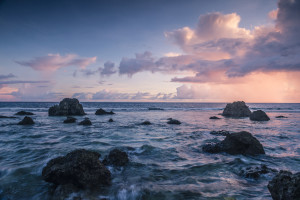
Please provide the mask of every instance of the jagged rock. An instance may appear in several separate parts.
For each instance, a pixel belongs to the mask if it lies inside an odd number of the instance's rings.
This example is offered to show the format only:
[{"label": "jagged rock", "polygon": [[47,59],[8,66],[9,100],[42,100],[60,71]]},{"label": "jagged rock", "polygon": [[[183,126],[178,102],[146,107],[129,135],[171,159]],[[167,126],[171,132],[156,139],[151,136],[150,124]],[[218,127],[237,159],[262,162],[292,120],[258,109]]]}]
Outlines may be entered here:
[{"label": "jagged rock", "polygon": [[111,118],[107,121],[109,122],[113,122],[115,121]]},{"label": "jagged rock", "polygon": [[280,115],[281,116],[277,116],[274,118],[288,118],[288,117]]},{"label": "jagged rock", "polygon": [[210,134],[220,136],[226,136],[230,134],[230,132],[225,130],[222,130],[218,131],[211,131]]},{"label": "jagged rock", "polygon": [[32,112],[20,111],[15,114],[16,115],[34,115]]},{"label": "jagged rock", "polygon": [[101,109],[98,109],[95,113],[95,115],[111,115],[115,114],[115,113],[111,111],[109,112],[106,111],[100,108]]},{"label": "jagged rock", "polygon": [[73,115],[77,115],[81,116],[86,114],[85,113],[82,106],[76,98],[65,98],[58,104],[60,105],[55,105],[49,108],[48,113],[49,116],[62,116]]},{"label": "jagged rock", "polygon": [[281,170],[270,182],[269,180],[268,186],[267,186],[271,195],[274,200],[299,200],[300,198],[300,172],[293,174],[290,172]]},{"label": "jagged rock", "polygon": [[216,116],[213,116],[208,119],[222,119]]},{"label": "jagged rock", "polygon": [[171,124],[179,125],[182,123],[180,121],[175,119],[169,118],[168,117],[168,122],[166,123]]},{"label": "jagged rock", "polygon": [[34,123],[33,119],[31,117],[25,116],[22,121],[19,122],[18,125],[33,125]]},{"label": "jagged rock", "polygon": [[207,144],[202,147],[202,150],[206,152],[213,153],[225,152],[231,154],[246,154],[250,155],[265,154],[264,148],[263,147],[259,141],[254,137],[253,137],[251,133],[245,131],[241,131],[243,132],[232,133],[226,136],[226,138],[222,141],[218,143],[214,144]]},{"label": "jagged rock", "polygon": [[63,123],[75,123],[77,119],[73,117],[69,117],[69,115],[66,120],[65,119]]},{"label": "jagged rock", "polygon": [[79,123],[79,125],[92,125],[91,120],[90,122],[89,118],[85,118],[84,120]]},{"label": "jagged rock", "polygon": [[105,157],[104,161],[103,159],[103,164],[105,165],[109,165],[122,166],[126,165],[129,161],[127,153],[119,150],[117,149],[113,149],[115,150],[110,151],[109,155]]},{"label": "jagged rock", "polygon": [[241,175],[247,178],[251,178],[255,179],[259,178],[261,174],[265,174],[277,172],[277,170],[269,168],[265,165],[259,165],[261,166],[251,167],[247,167],[246,169],[242,169],[240,173],[240,175]]},{"label": "jagged rock", "polygon": [[17,117],[9,116],[4,116],[0,115],[0,118],[15,118]]},{"label": "jagged rock", "polygon": [[86,188],[93,188],[100,185],[111,185],[111,172],[99,161],[100,154],[96,152],[83,149],[78,149],[67,154],[66,156],[58,157],[49,161],[42,171],[42,176],[45,181],[52,183],[56,185],[64,185],[71,184],[79,188],[85,189]]},{"label": "jagged rock", "polygon": [[149,121],[145,121],[140,124],[141,125],[149,125],[153,124]]},{"label": "jagged rock", "polygon": [[250,120],[257,121],[269,121],[270,119],[265,112],[261,110],[257,110],[257,111],[252,112],[250,116]]},{"label": "jagged rock", "polygon": [[230,117],[249,117],[251,113],[251,112],[249,108],[245,103],[244,101],[239,101],[235,102],[227,104],[222,114],[223,116]]}]

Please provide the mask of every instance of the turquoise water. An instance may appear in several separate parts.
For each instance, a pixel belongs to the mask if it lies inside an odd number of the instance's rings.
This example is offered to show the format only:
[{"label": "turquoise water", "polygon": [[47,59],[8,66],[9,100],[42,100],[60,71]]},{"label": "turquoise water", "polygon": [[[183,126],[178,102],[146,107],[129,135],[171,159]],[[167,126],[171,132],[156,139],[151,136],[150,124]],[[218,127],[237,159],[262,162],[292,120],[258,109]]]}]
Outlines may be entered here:
[{"label": "turquoise water", "polygon": [[[16,125],[23,117],[19,116],[15,119],[0,119],[0,199],[51,199],[50,190],[51,184],[44,182],[41,177],[41,172],[43,168],[50,159],[63,155],[75,149],[82,148],[96,151],[102,154],[101,159],[113,148],[118,148],[128,152],[130,162],[126,167],[120,168],[109,167],[113,178],[111,186],[100,191],[90,192],[83,191],[79,193],[85,199],[97,199],[101,198],[116,199],[223,199],[230,197],[237,199],[271,199],[267,186],[268,182],[275,174],[266,174],[257,179],[247,179],[239,175],[241,168],[265,164],[269,167],[278,170],[283,169],[295,172],[300,170],[300,104],[248,104],[252,110],[263,109],[269,116],[271,120],[267,122],[253,122],[247,118],[239,119],[223,118],[219,120],[210,120],[209,117],[221,113],[226,104],[220,103],[82,103],[87,116],[77,117],[78,121],[88,116],[94,125],[88,127],[80,126],[76,124],[63,124],[64,117],[49,117],[47,113],[49,107],[56,103],[4,103],[0,104],[0,115],[11,116],[22,109],[36,114],[32,117],[37,124],[30,126],[20,126]],[[224,130],[233,131],[249,131],[262,143],[267,155],[253,156],[218,154],[209,154],[202,151],[201,146],[206,143],[223,140],[224,136],[216,136],[209,134],[211,130]],[[112,116],[97,116],[93,113],[100,107],[109,111],[112,110],[117,114]],[[174,118],[182,121],[181,125],[167,125],[167,118]],[[142,126],[138,124],[148,119],[153,124],[149,126]],[[289,118],[275,119],[277,115],[283,115]],[[165,110],[148,110],[149,107],[161,108]],[[111,123],[106,122],[112,117],[115,122]]]}]

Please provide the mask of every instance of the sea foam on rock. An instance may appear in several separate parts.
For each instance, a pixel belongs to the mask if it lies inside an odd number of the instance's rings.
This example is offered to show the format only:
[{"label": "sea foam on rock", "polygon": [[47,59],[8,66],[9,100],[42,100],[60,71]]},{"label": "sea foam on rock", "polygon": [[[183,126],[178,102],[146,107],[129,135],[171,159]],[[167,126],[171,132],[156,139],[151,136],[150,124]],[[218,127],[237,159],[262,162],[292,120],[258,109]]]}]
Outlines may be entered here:
[{"label": "sea foam on rock", "polygon": [[58,104],[60,105],[55,105],[49,108],[48,112],[49,116],[62,116],[73,115],[77,115],[81,116],[86,114],[85,113],[82,106],[76,98],[65,98]]},{"label": "sea foam on rock", "polygon": [[252,112],[250,116],[250,120],[257,121],[269,121],[270,119],[265,112],[261,110],[257,110],[257,111]]},{"label": "sea foam on rock", "polygon": [[235,155],[236,154],[247,154],[249,155],[266,154],[262,145],[251,133],[244,131],[241,132],[233,133],[226,135],[226,138],[222,141],[218,143],[214,144],[207,144],[202,147],[202,150],[206,152],[213,153],[225,152],[231,154]]},{"label": "sea foam on rock", "polygon": [[249,108],[245,103],[244,101],[238,101],[231,103],[227,104],[222,114],[223,116],[230,117],[249,117],[251,113],[250,109]]}]

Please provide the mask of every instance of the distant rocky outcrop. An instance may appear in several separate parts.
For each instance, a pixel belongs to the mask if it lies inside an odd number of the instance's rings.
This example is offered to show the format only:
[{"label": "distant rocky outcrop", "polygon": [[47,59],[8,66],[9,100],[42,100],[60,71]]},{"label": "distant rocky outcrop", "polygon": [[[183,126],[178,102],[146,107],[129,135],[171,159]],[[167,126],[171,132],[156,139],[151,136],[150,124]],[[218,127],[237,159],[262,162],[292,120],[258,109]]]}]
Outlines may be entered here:
[{"label": "distant rocky outcrop", "polygon": [[110,151],[109,155],[105,157],[104,161],[103,159],[103,164],[106,165],[122,166],[126,165],[129,161],[129,159],[127,153],[118,149],[113,149],[115,150]]},{"label": "distant rocky outcrop", "polygon": [[261,143],[254,137],[253,137],[251,133],[245,131],[241,131],[243,132],[232,133],[226,136],[226,138],[222,141],[218,143],[214,144],[207,144],[202,147],[202,150],[206,152],[213,153],[225,152],[231,154],[246,154],[250,155],[265,154],[264,148],[263,147]]},{"label": "distant rocky outcrop", "polygon": [[166,123],[171,124],[179,125],[182,123],[180,121],[172,118],[168,118],[168,122]]},{"label": "distant rocky outcrop", "polygon": [[275,200],[299,200],[300,198],[300,172],[293,174],[290,172],[281,170],[268,184],[268,189],[271,194],[272,198]]},{"label": "distant rocky outcrop", "polygon": [[246,168],[241,170],[240,175],[245,176],[243,177],[257,179],[263,174],[273,173],[278,172],[277,170],[273,169],[270,168],[263,164],[263,165],[252,167],[248,167]]},{"label": "distant rocky outcrop", "polygon": [[27,116],[25,116],[22,121],[19,122],[18,125],[31,125],[35,124],[32,118]]},{"label": "distant rocky outcrop", "polygon": [[211,131],[210,133],[211,135],[222,136],[226,136],[230,134],[230,132],[225,130],[221,130],[219,131]]},{"label": "distant rocky outcrop", "polygon": [[63,123],[75,123],[77,119],[73,117],[68,116],[67,119],[64,120]]},{"label": "distant rocky outcrop", "polygon": [[213,116],[208,119],[222,119],[216,116]]},{"label": "distant rocky outcrop", "polygon": [[88,125],[92,125],[92,122],[88,119],[90,118],[85,118],[84,120],[79,123],[79,125],[86,125],[84,126]]},{"label": "distant rocky outcrop", "polygon": [[84,189],[88,188],[92,188],[103,185],[104,186],[111,184],[111,172],[99,161],[100,154],[96,152],[82,149],[81,149],[70,152],[65,156],[55,158],[49,161],[42,171],[42,178],[47,182],[52,183],[56,185],[66,185],[70,184],[78,188]]},{"label": "distant rocky outcrop", "polygon": [[60,105],[55,105],[49,108],[48,112],[49,116],[61,116],[76,115],[80,116],[85,115],[85,113],[82,106],[76,98],[65,98],[58,104]]},{"label": "distant rocky outcrop", "polygon": [[288,118],[288,117],[280,115],[281,116],[277,116],[274,118]]},{"label": "distant rocky outcrop", "polygon": [[111,115],[115,114],[115,113],[111,111],[109,112],[106,111],[101,108],[99,109],[95,112],[95,115]]},{"label": "distant rocky outcrop", "polygon": [[165,109],[153,107],[149,107],[151,108],[148,108],[148,110],[163,110]]},{"label": "distant rocky outcrop", "polygon": [[20,111],[16,113],[14,114],[16,115],[35,115],[31,112],[24,111]]},{"label": "distant rocky outcrop", "polygon": [[141,125],[149,125],[153,124],[149,121],[145,121],[141,123],[139,124]]},{"label": "distant rocky outcrop", "polygon": [[107,121],[109,122],[113,122],[115,121],[111,118]]},{"label": "distant rocky outcrop", "polygon": [[270,119],[265,112],[261,110],[257,110],[257,111],[252,112],[250,116],[250,120],[257,121],[269,121]]},{"label": "distant rocky outcrop", "polygon": [[10,116],[6,116],[0,115],[0,118],[15,118],[17,117]]},{"label": "distant rocky outcrop", "polygon": [[230,117],[238,117],[236,118],[243,117],[249,117],[251,113],[250,109],[249,108],[245,103],[244,101],[238,101],[236,102],[235,102],[227,104],[222,114],[223,116]]}]

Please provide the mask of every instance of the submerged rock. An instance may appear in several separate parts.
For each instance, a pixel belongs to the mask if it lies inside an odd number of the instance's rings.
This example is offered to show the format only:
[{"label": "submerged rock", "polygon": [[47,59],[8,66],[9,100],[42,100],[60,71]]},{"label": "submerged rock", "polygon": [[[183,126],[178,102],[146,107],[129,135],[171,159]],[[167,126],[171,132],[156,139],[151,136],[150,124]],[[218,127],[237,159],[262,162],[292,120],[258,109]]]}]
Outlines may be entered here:
[{"label": "submerged rock", "polygon": [[245,131],[241,131],[243,132],[232,133],[226,136],[226,138],[222,141],[218,143],[214,144],[207,144],[202,147],[203,151],[211,153],[215,153],[224,152],[231,154],[246,154],[250,155],[265,154],[264,148],[263,147],[259,141],[254,137],[253,137],[251,133]]},{"label": "submerged rock", "polygon": [[66,120],[63,121],[63,123],[75,123],[77,119],[73,117],[69,117],[69,115]]},{"label": "submerged rock", "polygon": [[288,118],[288,117],[280,115],[281,116],[277,116],[274,118]]},{"label": "submerged rock", "polygon": [[149,125],[153,124],[149,121],[145,121],[141,123],[139,124],[141,125]]},{"label": "submerged rock", "polygon": [[98,109],[95,113],[95,115],[111,115],[115,114],[115,113],[111,111],[109,112],[106,111],[100,108],[101,109]]},{"label": "submerged rock", "polygon": [[31,125],[35,124],[32,118],[27,116],[25,116],[22,121],[19,122],[18,125]]},{"label": "submerged rock", "polygon": [[257,111],[252,112],[250,116],[250,120],[257,121],[269,121],[270,119],[265,112],[261,110],[257,110]]},{"label": "submerged rock", "polygon": [[20,111],[16,113],[14,114],[16,115],[34,115],[32,112]]},{"label": "submerged rock", "polygon": [[153,107],[149,107],[151,108],[148,108],[148,110],[163,110],[165,109]]},{"label": "submerged rock", "polygon": [[62,116],[73,115],[77,115],[81,116],[86,114],[85,113],[82,106],[76,98],[65,98],[58,104],[60,105],[55,105],[49,108],[48,113],[49,116]]},{"label": "submerged rock", "polygon": [[113,122],[115,121],[111,118],[107,121],[109,122]]},{"label": "submerged rock", "polygon": [[300,172],[293,174],[290,172],[281,170],[268,184],[268,189],[271,194],[272,198],[275,200],[299,200],[300,198]]},{"label": "submerged rock", "polygon": [[230,117],[249,117],[251,113],[251,112],[249,108],[245,103],[244,101],[239,101],[235,102],[227,104],[222,114],[223,116]]},{"label": "submerged rock", "polygon": [[106,165],[125,166],[123,165],[126,165],[129,161],[128,156],[126,152],[125,152],[117,149],[113,149],[115,150],[110,151],[109,155],[105,157],[104,161],[103,159],[103,164]]},{"label": "submerged rock", "polygon": [[0,115],[0,118],[15,118],[17,117],[9,116],[4,116]]},{"label": "submerged rock", "polygon": [[182,123],[180,121],[175,119],[169,118],[168,117],[168,122],[166,123],[171,124],[179,125]]},{"label": "submerged rock", "polygon": [[52,183],[56,185],[62,185],[71,184],[79,188],[85,189],[86,188],[93,188],[100,185],[111,185],[111,172],[99,161],[100,154],[96,152],[83,149],[79,149],[71,152],[66,155],[67,156],[58,157],[49,161],[42,171],[42,176],[45,181]]},{"label": "submerged rock", "polygon": [[265,174],[277,172],[277,170],[269,168],[265,165],[259,165],[261,166],[252,167],[248,167],[244,169],[241,170],[240,175],[241,175],[247,178],[251,178],[256,179],[260,177],[260,175]]},{"label": "submerged rock", "polygon": [[92,125],[92,122],[88,119],[90,118],[85,118],[84,120],[79,123],[79,125]]},{"label": "submerged rock", "polygon": [[230,134],[230,132],[225,130],[221,130],[219,131],[211,131],[210,134],[213,135],[222,136],[226,136]]},{"label": "submerged rock", "polygon": [[216,116],[213,116],[208,119],[222,119]]}]

